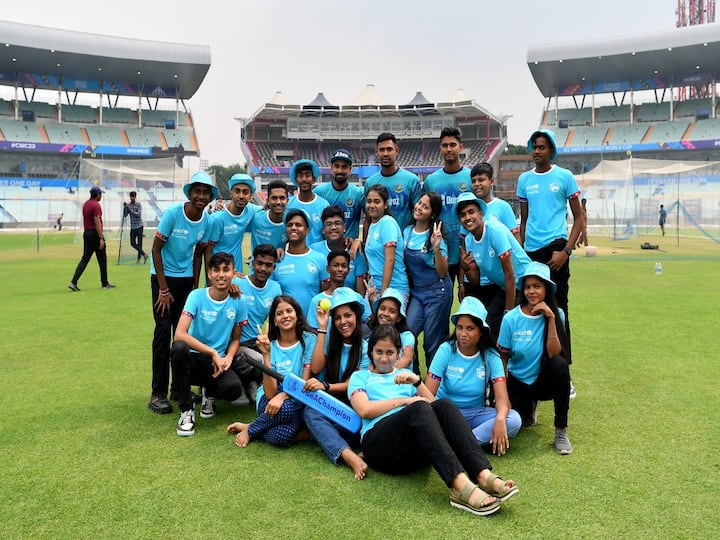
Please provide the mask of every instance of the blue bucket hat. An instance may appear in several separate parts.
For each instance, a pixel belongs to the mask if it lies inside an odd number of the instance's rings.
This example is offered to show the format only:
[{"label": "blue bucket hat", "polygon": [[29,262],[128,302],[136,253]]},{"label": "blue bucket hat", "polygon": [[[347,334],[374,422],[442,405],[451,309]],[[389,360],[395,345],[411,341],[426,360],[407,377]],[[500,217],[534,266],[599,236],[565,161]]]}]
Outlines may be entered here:
[{"label": "blue bucket hat", "polygon": [[200,184],[205,185],[210,187],[212,191],[212,198],[215,199],[218,197],[218,188],[214,185],[210,176],[204,171],[196,171],[193,175],[188,183],[183,186],[183,191],[187,199],[189,199],[189,195],[191,188],[194,184]]},{"label": "blue bucket hat", "polygon": [[467,203],[471,202],[475,204],[479,207],[483,214],[484,217],[487,213],[487,205],[484,200],[477,198],[474,193],[470,192],[462,192],[458,197],[456,201],[455,209],[457,214],[459,215],[461,208],[467,205]]},{"label": "blue bucket hat", "polygon": [[237,173],[232,176],[228,182],[228,186],[230,190],[237,184],[244,184],[249,186],[253,195],[255,192],[255,181],[249,175],[242,173]]},{"label": "blue bucket hat", "polygon": [[391,298],[395,300],[399,304],[400,312],[403,317],[406,317],[406,310],[405,301],[401,293],[396,289],[389,287],[384,290],[382,294],[375,302],[373,306],[373,311],[376,313],[382,300],[387,298]]},{"label": "blue bucket hat", "polygon": [[351,155],[349,151],[345,149],[337,149],[333,154],[330,160],[331,164],[337,160],[341,160],[346,161],[349,165],[353,164]]},{"label": "blue bucket hat", "polygon": [[293,163],[290,169],[289,174],[289,178],[293,185],[297,186],[296,180],[296,176],[297,168],[303,164],[310,165],[313,175],[316,180],[320,178],[320,171],[319,167],[315,161],[306,159],[302,159]]},{"label": "blue bucket hat", "polygon": [[331,310],[346,304],[356,303],[363,307],[363,297],[353,289],[348,287],[340,287],[335,290],[331,298]]},{"label": "blue bucket hat", "polygon": [[539,262],[531,261],[522,273],[517,279],[518,287],[521,291],[524,278],[530,276],[537,277],[551,284],[554,293],[556,290],[556,285],[550,278],[550,268],[545,264]]},{"label": "blue bucket hat", "polygon": [[488,312],[483,303],[478,299],[474,297],[465,297],[460,304],[457,311],[450,318],[453,324],[456,325],[458,318],[462,315],[468,315],[480,319],[484,328],[490,331],[490,328],[486,321]]},{"label": "blue bucket hat", "polygon": [[557,151],[556,136],[555,132],[549,129],[542,128],[537,130],[532,134],[528,140],[527,147],[529,152],[532,153],[532,144],[534,140],[539,136],[545,136],[550,142],[552,146],[552,152],[550,157],[551,161],[555,159],[557,155]]}]

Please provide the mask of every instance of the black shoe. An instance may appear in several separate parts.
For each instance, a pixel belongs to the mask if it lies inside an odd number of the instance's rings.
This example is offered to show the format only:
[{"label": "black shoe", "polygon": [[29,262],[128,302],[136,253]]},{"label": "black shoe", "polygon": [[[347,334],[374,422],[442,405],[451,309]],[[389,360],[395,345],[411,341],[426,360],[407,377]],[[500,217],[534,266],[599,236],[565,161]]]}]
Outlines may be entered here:
[{"label": "black shoe", "polygon": [[157,414],[167,414],[172,412],[172,407],[170,403],[165,396],[161,396],[153,395],[149,403],[148,404],[148,408],[153,412]]},{"label": "black shoe", "polygon": [[73,292],[79,292],[80,290],[76,284],[71,281],[70,283],[69,281],[68,288]]}]

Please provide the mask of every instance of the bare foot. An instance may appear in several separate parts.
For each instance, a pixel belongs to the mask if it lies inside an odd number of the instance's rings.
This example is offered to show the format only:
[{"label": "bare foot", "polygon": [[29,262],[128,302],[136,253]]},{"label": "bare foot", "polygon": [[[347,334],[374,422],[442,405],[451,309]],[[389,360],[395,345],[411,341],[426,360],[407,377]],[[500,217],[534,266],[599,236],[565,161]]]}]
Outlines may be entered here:
[{"label": "bare foot", "polygon": [[248,432],[248,425],[240,422],[236,422],[228,426],[227,431],[230,434],[237,433],[235,444],[239,447],[244,448],[248,446],[250,439]]},{"label": "bare foot", "polygon": [[303,427],[296,435],[293,440],[293,444],[296,443],[311,440],[310,435],[307,429]]},{"label": "bare foot", "polygon": [[356,480],[361,480],[365,478],[368,466],[361,457],[349,448],[345,448],[341,454],[341,456],[345,462],[352,470]]}]

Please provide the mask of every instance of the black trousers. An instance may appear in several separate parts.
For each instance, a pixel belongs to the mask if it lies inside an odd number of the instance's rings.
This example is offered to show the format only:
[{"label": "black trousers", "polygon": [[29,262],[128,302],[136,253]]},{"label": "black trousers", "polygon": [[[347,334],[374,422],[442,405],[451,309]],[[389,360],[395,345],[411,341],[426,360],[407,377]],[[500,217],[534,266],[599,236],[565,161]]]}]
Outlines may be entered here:
[{"label": "black trousers", "polygon": [[535,382],[529,385],[518,380],[510,372],[507,382],[508,394],[513,407],[520,415],[524,425],[532,425],[533,401],[539,401],[554,400],[554,427],[559,428],[566,428],[568,424],[570,381],[569,367],[566,359],[561,356],[555,356],[544,360],[539,375]]},{"label": "black trousers", "polygon": [[71,281],[77,285],[78,281],[85,270],[93,254],[95,254],[100,270],[100,276],[101,286],[108,285],[107,268],[107,259],[105,247],[100,248],[100,237],[96,230],[92,229],[90,230],[85,230],[83,234],[83,254],[77,266]]},{"label": "black trousers", "polygon": [[170,348],[176,326],[178,322],[188,295],[193,289],[194,279],[190,277],[166,277],[167,286],[174,299],[168,312],[163,315],[158,314],[154,307],[159,295],[159,287],[156,275],[151,275],[151,285],[152,307],[155,326],[152,344],[152,395],[167,396],[170,379]]},{"label": "black trousers", "polygon": [[493,468],[472,432],[468,423],[454,404],[446,399],[439,399],[432,402],[418,401],[389,416],[382,419],[365,434],[362,441],[364,460],[374,469],[389,474],[403,474],[432,465],[449,488],[458,474],[465,472],[475,483],[481,470]]},{"label": "black trousers", "polygon": [[194,405],[190,385],[195,384],[206,388],[208,395],[230,401],[238,399],[242,393],[243,388],[240,378],[231,368],[221,374],[217,378],[213,378],[213,369],[212,359],[208,356],[191,350],[185,341],[175,341],[172,346],[170,354],[173,378],[173,385],[178,397],[178,404],[181,411],[186,411],[192,409]]},{"label": "black trousers", "polygon": [[136,250],[138,254],[137,261],[140,261],[141,258],[146,256],[146,253],[144,252],[142,247],[144,227],[139,227],[130,230],[130,243],[132,248]]}]

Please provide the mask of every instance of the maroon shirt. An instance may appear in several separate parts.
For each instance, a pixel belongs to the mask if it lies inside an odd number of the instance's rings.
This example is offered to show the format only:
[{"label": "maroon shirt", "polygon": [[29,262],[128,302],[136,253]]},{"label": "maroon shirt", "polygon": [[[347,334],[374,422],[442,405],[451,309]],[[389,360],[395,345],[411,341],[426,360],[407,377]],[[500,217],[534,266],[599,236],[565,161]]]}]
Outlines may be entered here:
[{"label": "maroon shirt", "polygon": [[100,218],[102,225],[102,209],[98,200],[90,199],[84,203],[82,210],[84,229],[87,230],[96,230],[94,219],[96,215]]}]

